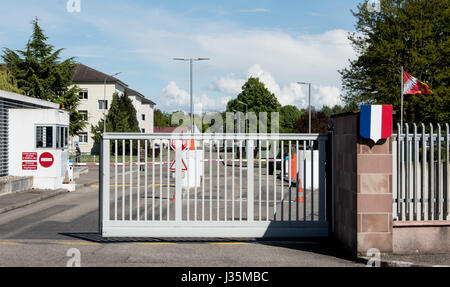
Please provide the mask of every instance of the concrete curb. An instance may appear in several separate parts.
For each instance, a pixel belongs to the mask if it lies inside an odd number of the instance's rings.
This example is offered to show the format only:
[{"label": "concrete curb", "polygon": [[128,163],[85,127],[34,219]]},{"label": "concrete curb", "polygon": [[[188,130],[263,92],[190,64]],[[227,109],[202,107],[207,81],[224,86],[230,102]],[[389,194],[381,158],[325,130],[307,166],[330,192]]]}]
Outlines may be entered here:
[{"label": "concrete curb", "polygon": [[[415,263],[411,262],[402,261],[386,260],[380,260],[380,267],[405,267],[420,268],[429,267],[427,268],[434,267],[450,267],[450,266],[440,265],[420,264]],[[361,263],[366,265],[369,261],[369,260],[374,258],[364,257],[357,257],[357,262]]]},{"label": "concrete curb", "polygon": [[51,193],[47,194],[46,194],[34,199],[19,203],[0,209],[0,214],[1,214],[17,209],[36,203],[44,200],[50,198],[57,196],[64,193],[70,193],[66,190],[57,190]]}]

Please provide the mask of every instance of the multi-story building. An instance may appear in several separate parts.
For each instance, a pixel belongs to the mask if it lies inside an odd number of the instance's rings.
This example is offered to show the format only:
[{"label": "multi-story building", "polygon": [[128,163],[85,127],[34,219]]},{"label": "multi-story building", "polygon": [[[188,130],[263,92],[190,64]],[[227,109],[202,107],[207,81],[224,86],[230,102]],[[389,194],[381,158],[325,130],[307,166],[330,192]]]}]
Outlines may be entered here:
[{"label": "multi-story building", "polygon": [[130,98],[136,110],[136,116],[142,133],[153,133],[153,111],[156,104],[150,100],[146,98],[140,93],[129,88],[128,85],[117,79],[87,66],[78,64],[74,72],[72,78],[73,83],[81,89],[79,95],[80,99],[80,103],[78,107],[78,111],[84,114],[88,124],[83,132],[73,138],[71,148],[73,149],[74,144],[78,143],[82,153],[94,153],[98,152],[98,147],[92,139],[91,126],[96,126],[100,120],[104,118],[110,107],[114,93],[122,94],[126,93]]}]

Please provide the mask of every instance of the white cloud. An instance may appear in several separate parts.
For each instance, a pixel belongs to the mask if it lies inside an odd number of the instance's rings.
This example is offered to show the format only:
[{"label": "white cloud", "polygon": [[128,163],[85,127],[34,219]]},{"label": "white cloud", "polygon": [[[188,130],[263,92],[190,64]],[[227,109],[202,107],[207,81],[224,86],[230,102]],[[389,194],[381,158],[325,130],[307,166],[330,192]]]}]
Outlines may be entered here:
[{"label": "white cloud", "polygon": [[[186,91],[178,87],[178,85],[172,80],[161,92],[159,98],[158,103],[158,108],[168,111],[174,111],[178,110],[189,111],[190,107],[190,94]],[[196,113],[216,111],[222,111],[225,109],[226,105],[231,98],[231,96],[225,96],[218,98],[212,98],[204,93],[199,97],[194,95],[194,104],[195,102],[194,110]]]},{"label": "white cloud", "polygon": [[270,10],[269,9],[261,8],[256,8],[254,9],[243,9],[238,11],[241,13],[263,13],[270,12]]},{"label": "white cloud", "polygon": [[[295,82],[292,82],[282,86],[277,82],[271,73],[265,70],[259,65],[256,64],[251,66],[248,70],[246,79],[236,79],[233,74],[226,75],[215,82],[213,86],[217,91],[234,97],[241,92],[241,87],[249,77],[257,77],[265,86],[270,92],[274,93],[278,100],[283,105],[295,105],[301,108],[307,108],[309,99],[308,88],[300,85]],[[337,104],[342,104],[340,97],[340,91],[336,86],[314,85],[313,84],[311,92],[311,105],[320,108],[324,105],[333,106]]]}]

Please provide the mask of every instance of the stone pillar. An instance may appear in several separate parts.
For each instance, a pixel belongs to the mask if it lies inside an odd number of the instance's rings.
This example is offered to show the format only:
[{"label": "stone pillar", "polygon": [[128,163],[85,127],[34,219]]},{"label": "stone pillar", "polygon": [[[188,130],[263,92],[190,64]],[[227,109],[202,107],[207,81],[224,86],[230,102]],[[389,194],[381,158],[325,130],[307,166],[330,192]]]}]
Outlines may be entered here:
[{"label": "stone pillar", "polygon": [[341,246],[354,255],[363,254],[370,248],[377,248],[382,252],[392,252],[392,152],[390,139],[380,141],[376,144],[359,136],[359,113],[348,113],[333,117],[334,133],[334,154],[335,158],[334,165],[335,178],[334,193],[334,227],[333,237]]}]

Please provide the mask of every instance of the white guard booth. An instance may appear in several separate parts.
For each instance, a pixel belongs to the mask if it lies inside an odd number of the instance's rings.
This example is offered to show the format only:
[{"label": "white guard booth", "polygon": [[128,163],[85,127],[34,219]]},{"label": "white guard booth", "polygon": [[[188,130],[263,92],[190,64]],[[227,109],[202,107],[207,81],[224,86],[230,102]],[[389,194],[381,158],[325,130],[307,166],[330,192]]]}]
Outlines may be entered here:
[{"label": "white guard booth", "polygon": [[65,111],[56,109],[9,109],[9,173],[13,176],[33,176],[33,188],[42,189],[66,189],[70,191],[75,191],[75,185],[72,179],[68,156],[69,132],[69,113]]}]

